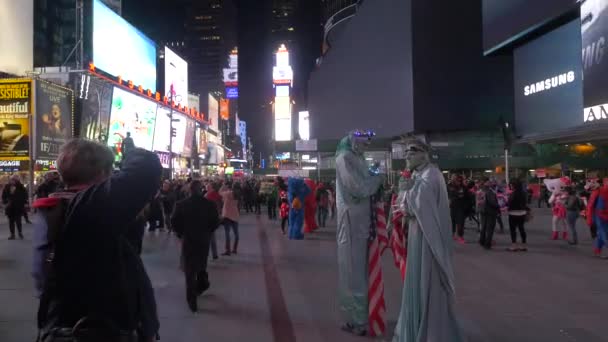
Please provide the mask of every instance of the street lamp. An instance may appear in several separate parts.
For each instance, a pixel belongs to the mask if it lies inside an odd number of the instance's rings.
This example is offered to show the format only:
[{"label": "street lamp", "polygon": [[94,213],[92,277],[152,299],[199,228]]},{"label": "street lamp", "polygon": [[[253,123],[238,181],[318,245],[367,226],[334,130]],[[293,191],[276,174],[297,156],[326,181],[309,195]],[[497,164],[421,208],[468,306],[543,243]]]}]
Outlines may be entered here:
[{"label": "street lamp", "polygon": [[174,86],[171,84],[169,93],[167,95],[169,98],[169,104],[170,110],[169,114],[170,124],[169,150],[170,159],[169,162],[169,179],[172,180],[173,178],[173,171],[174,167],[173,162],[173,149],[172,151],[173,143],[173,138],[176,134],[175,130],[173,126],[173,122],[179,122],[181,119],[173,119],[173,108],[174,100],[181,101],[181,95],[175,95]]}]

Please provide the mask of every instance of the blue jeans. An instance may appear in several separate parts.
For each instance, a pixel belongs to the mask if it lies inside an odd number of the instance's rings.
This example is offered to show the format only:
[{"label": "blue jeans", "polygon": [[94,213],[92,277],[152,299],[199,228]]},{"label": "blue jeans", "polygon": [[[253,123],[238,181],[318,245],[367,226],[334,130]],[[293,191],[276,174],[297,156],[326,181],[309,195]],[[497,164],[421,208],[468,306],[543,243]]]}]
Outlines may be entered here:
[{"label": "blue jeans", "polygon": [[568,210],[567,213],[567,223],[572,235],[572,240],[570,240],[574,243],[578,243],[578,239],[576,227],[576,222],[579,216],[579,212],[577,211]]},{"label": "blue jeans", "polygon": [[225,231],[226,241],[226,251],[230,250],[230,241],[231,243],[230,234],[230,230],[232,229],[234,236],[234,246],[233,250],[236,250],[237,244],[238,246],[239,236],[239,226],[238,222],[233,221],[229,219],[225,218],[223,223]]}]

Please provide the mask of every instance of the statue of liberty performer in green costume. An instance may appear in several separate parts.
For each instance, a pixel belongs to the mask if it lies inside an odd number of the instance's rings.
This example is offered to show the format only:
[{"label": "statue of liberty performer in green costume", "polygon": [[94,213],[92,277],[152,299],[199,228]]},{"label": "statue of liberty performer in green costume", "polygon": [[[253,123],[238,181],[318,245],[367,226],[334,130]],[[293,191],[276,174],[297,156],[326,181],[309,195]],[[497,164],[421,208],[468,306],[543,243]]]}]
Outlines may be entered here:
[{"label": "statue of liberty performer in green costume", "polygon": [[463,342],[464,338],[455,314],[454,305],[455,283],[452,261],[452,236],[448,198],[445,181],[441,172],[436,166],[431,164],[429,157],[430,147],[422,141],[413,138],[406,143],[406,160],[408,169],[413,172],[411,178],[404,180],[406,208],[409,230],[407,252],[407,263],[401,310],[394,337],[392,342]]},{"label": "statue of liberty performer in green costume", "polygon": [[382,183],[382,177],[372,173],[363,155],[363,150],[370,142],[373,132],[355,131],[342,139],[337,149],[336,156],[336,196],[338,217],[337,228],[337,248],[339,275],[339,298],[340,308],[345,319],[342,329],[351,333],[362,336],[368,332],[368,243],[370,235],[371,215],[371,198],[379,189]]}]

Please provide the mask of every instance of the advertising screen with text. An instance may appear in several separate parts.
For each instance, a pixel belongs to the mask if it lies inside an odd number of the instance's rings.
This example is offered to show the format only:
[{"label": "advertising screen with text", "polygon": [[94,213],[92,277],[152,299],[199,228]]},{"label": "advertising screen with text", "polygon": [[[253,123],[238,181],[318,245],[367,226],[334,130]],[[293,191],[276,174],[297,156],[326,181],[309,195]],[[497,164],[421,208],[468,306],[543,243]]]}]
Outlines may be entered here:
[{"label": "advertising screen with text", "polygon": [[582,77],[580,21],[577,19],[515,50],[514,55],[515,111],[516,131],[518,135],[525,135],[563,130],[569,128],[579,126],[583,123],[582,117],[583,107],[583,84]]}]

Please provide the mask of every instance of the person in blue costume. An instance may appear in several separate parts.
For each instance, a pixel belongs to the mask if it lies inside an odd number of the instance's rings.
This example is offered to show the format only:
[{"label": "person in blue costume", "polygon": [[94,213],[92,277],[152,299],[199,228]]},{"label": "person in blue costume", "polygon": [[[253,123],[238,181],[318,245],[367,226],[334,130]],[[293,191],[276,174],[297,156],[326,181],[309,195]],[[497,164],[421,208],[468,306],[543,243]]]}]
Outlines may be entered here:
[{"label": "person in blue costume", "polygon": [[402,186],[405,191],[405,202],[408,224],[407,258],[405,280],[402,295],[401,311],[392,342],[463,342],[464,338],[454,308],[455,285],[452,258],[452,235],[447,187],[441,172],[436,166],[430,163],[430,146],[419,140],[413,138],[406,143],[406,156],[407,168],[413,173],[411,178],[404,179]]},{"label": "person in blue costume", "polygon": [[342,330],[361,336],[366,335],[368,328],[368,243],[370,234],[371,218],[371,198],[380,188],[383,178],[371,172],[363,153],[365,148],[370,142],[374,132],[366,132],[356,131],[343,138],[338,146],[336,154],[336,196],[338,217],[337,228],[337,248],[339,275],[339,305],[345,320]]},{"label": "person in blue costume", "polygon": [[289,219],[289,227],[288,238],[294,240],[300,240],[304,238],[304,235],[302,230],[304,221],[304,202],[305,198],[311,191],[302,179],[290,177],[288,180],[288,198],[290,206]]}]

